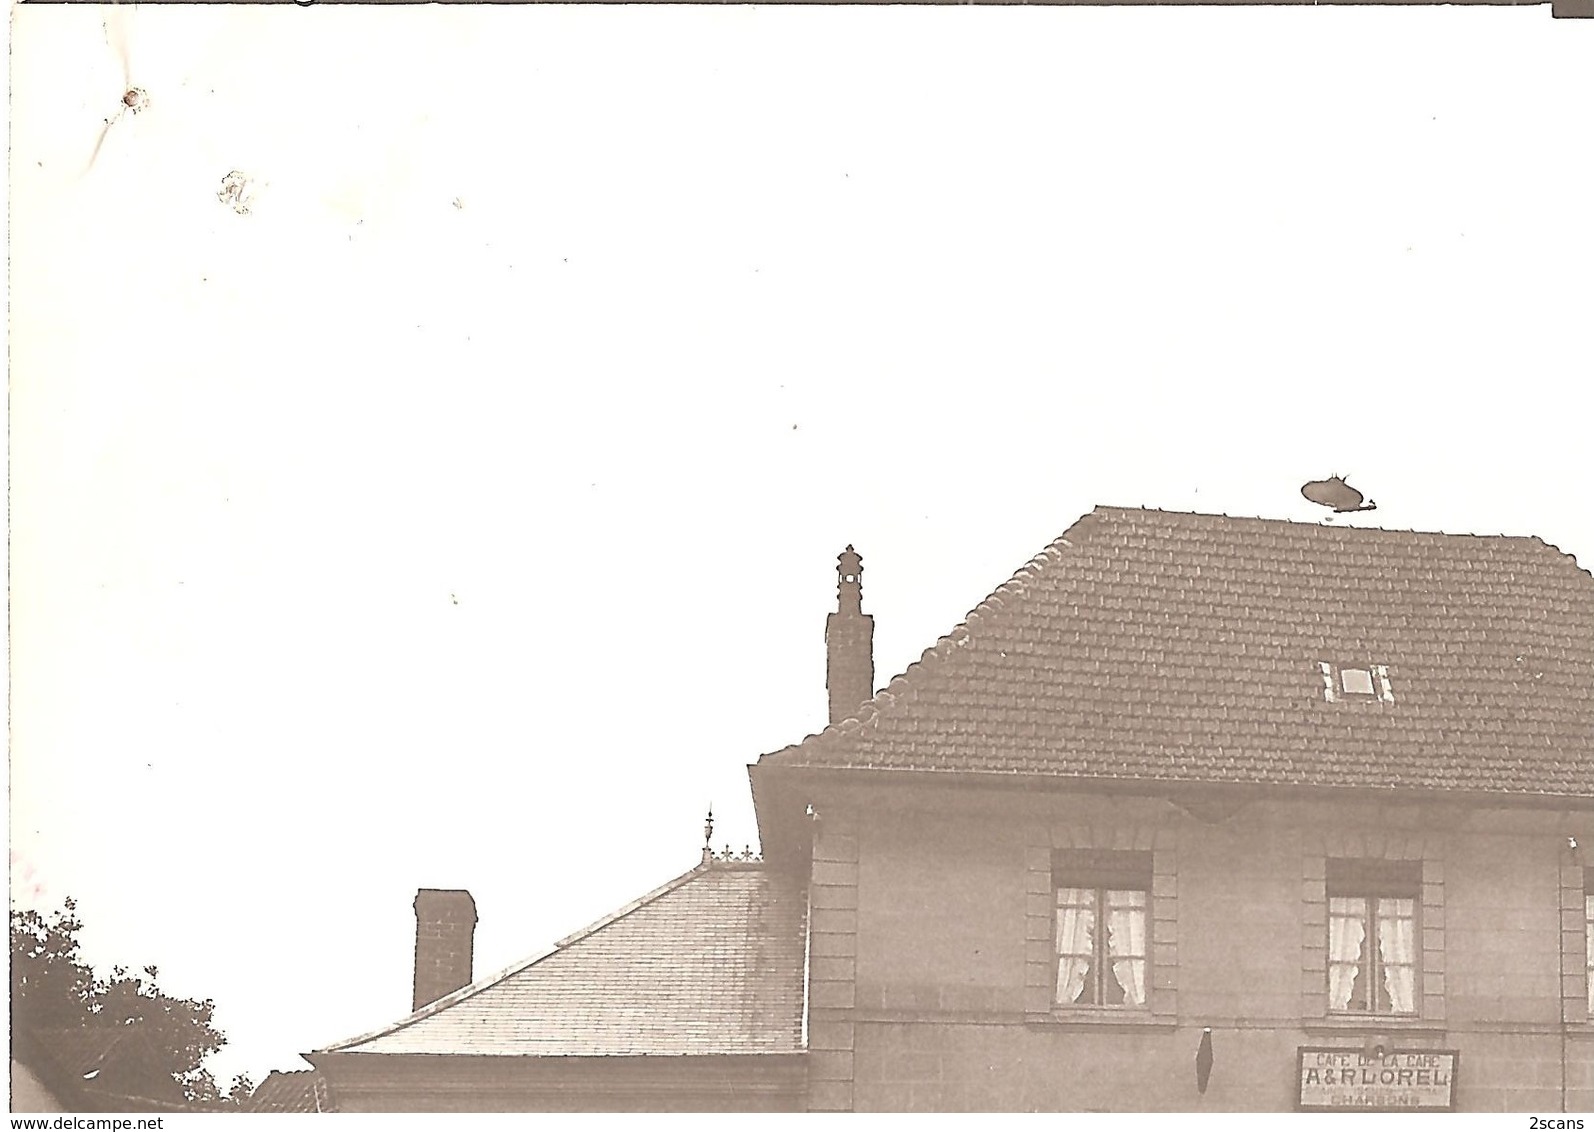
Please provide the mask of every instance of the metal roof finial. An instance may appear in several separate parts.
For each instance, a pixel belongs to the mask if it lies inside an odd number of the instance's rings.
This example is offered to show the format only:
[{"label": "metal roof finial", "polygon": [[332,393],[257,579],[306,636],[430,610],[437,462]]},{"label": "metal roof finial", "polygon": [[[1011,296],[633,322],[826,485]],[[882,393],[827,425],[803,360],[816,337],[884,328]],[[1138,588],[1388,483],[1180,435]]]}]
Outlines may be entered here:
[{"label": "metal roof finial", "polygon": [[709,805],[704,827],[704,844],[702,854],[703,863],[708,864],[713,858],[713,851],[711,846],[714,824],[712,804]]}]

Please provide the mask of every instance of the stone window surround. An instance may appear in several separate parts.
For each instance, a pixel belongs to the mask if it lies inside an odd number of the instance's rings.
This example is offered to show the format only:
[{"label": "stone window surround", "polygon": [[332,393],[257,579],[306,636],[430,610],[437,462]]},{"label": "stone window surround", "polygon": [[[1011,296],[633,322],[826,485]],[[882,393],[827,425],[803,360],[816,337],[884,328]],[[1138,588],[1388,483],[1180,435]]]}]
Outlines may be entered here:
[{"label": "stone window surround", "polygon": [[[1330,938],[1329,972],[1331,1012],[1336,1016],[1415,1017],[1420,1003],[1421,862],[1331,858],[1327,862]],[[1353,968],[1364,982],[1363,1002],[1333,1006],[1334,968],[1348,964],[1348,955],[1333,955],[1334,901],[1347,898],[1362,904],[1360,954]],[[1400,1007],[1393,989],[1389,991],[1390,1002],[1382,1010],[1366,1002],[1368,995],[1377,1004],[1388,965],[1386,932],[1399,932],[1395,925],[1402,921],[1409,921],[1411,954],[1404,960],[1393,960],[1394,966],[1410,966],[1412,977],[1410,1007]],[[1385,909],[1382,901],[1410,902],[1410,911],[1402,913]],[[1354,986],[1343,987],[1348,1000],[1354,995]]]},{"label": "stone window surround", "polygon": [[1586,895],[1594,889],[1594,865],[1583,865],[1578,850],[1565,853],[1560,866],[1561,1016],[1564,1023],[1582,1028],[1594,1021],[1589,1012],[1588,963],[1590,942],[1588,935]]},{"label": "stone window surround", "polygon": [[[1061,850],[1053,854],[1053,888],[1056,895],[1054,924],[1073,923],[1073,937],[1066,942],[1059,939],[1054,950],[1061,982],[1065,963],[1079,983],[1076,993],[1067,995],[1058,987],[1053,1004],[1069,1010],[1078,1006],[1114,1007],[1137,1011],[1148,1007],[1151,931],[1149,898],[1152,885],[1152,861],[1150,852]],[[1140,983],[1138,995],[1123,983],[1119,968],[1120,961],[1132,970],[1138,963]],[[1120,938],[1114,926],[1114,915],[1128,918],[1127,938]],[[1108,1002],[1114,988],[1122,986],[1122,1001]],[[1082,922],[1088,925],[1083,936],[1078,930]],[[1138,949],[1135,943],[1138,922]]]},{"label": "stone window surround", "polygon": [[[1348,831],[1306,836],[1303,852],[1302,939],[1302,1021],[1314,1029],[1329,1027],[1395,1030],[1439,1026],[1445,1021],[1445,919],[1442,838],[1430,834]],[[1418,1008],[1414,1016],[1331,1013],[1328,1002],[1328,927],[1327,862],[1331,859],[1381,861],[1421,861],[1422,881],[1418,912],[1420,950]]]},{"label": "stone window surround", "polygon": [[[1177,1016],[1177,972],[1178,893],[1172,832],[1144,823],[1059,824],[1051,829],[1048,844],[1032,843],[1026,849],[1025,1017],[1027,1022],[1114,1025],[1172,1024]],[[1056,977],[1054,859],[1055,850],[1102,850],[1151,852],[1152,868],[1149,915],[1148,1000],[1146,1008],[1054,1005]]]}]

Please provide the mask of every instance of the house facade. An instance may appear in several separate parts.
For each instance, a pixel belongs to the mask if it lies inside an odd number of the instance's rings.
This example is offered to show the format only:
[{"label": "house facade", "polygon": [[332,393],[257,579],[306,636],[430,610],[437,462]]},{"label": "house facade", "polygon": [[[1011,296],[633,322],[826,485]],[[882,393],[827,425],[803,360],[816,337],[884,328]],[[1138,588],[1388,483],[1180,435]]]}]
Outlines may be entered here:
[{"label": "house facade", "polygon": [[[1405,1064],[1392,1058],[1363,1059],[1369,1044],[1389,1051],[1456,1051],[1431,1105],[1474,1111],[1594,1110],[1594,1031],[1587,1022],[1584,872],[1563,860],[1570,811],[1260,796],[1226,803],[1208,798],[884,786],[815,794],[822,824],[815,839],[809,1045],[811,1107],[861,1110],[1286,1111],[1314,1100],[1301,1092],[1300,1051],[1321,1048],[1351,1055],[1356,1066]],[[1198,1065],[1204,1038],[1211,1058],[1204,1090]],[[1371,1103],[1401,1103],[1410,1089]]]},{"label": "house facade", "polygon": [[[388,1076],[370,1095],[435,1106],[402,1057],[425,1047],[427,1073],[477,1072],[509,1049],[471,1047],[486,1018],[514,1017],[517,1034],[545,1029],[590,1063],[531,1054],[513,1072],[569,1078],[517,1107],[671,1107],[665,1090],[719,1071],[722,1089],[696,1107],[796,1107],[821,1110],[1275,1111],[1356,1108],[1594,1111],[1594,851],[1594,577],[1539,539],[1444,535],[1100,507],[1070,528],[883,690],[873,691],[872,622],[862,606],[862,562],[850,547],[840,558],[838,607],[827,623],[831,725],[749,768],[764,853],[736,927],[684,907],[678,894],[737,874],[711,861],[586,934],[590,964],[540,999],[503,991],[538,965],[457,991],[387,1031],[310,1056],[332,1083]],[[717,942],[751,986],[774,987],[776,1044],[750,1045],[746,1010],[708,1046],[682,1040],[705,1026],[702,1010],[669,993],[696,976],[667,977],[626,1050],[606,1037],[605,1011],[638,997],[618,976]],[[632,1074],[642,1065],[664,1075],[609,1094],[593,1074]],[[753,1065],[785,1085],[753,1089]]]}]

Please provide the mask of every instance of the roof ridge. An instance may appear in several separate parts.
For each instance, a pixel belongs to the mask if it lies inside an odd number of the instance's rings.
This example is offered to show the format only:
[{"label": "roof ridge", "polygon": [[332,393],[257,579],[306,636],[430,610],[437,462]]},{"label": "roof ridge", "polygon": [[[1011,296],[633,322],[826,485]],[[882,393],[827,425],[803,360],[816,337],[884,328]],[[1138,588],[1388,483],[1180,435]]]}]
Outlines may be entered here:
[{"label": "roof ridge", "polygon": [[393,1023],[339,1042],[333,1043],[314,1052],[341,1052],[402,1030],[491,988],[582,941],[600,930],[681,887],[696,877],[711,872],[711,863],[703,862],[578,931],[560,939],[550,948],[477,980],[414,1011]]},{"label": "roof ridge", "polygon": [[1545,549],[1560,557],[1580,572],[1594,576],[1594,570],[1582,565],[1575,554],[1567,551],[1536,534],[1491,533],[1382,526],[1371,524],[1334,526],[1323,520],[1313,522],[1256,515],[1238,515],[1199,511],[1182,511],[1157,508],[1116,505],[1096,505],[1091,514],[1117,513],[1114,517],[1147,514],[1261,523],[1278,526],[1334,531],[1346,534],[1361,533],[1398,536],[1418,535],[1455,541],[1514,542],[1533,544]]},{"label": "roof ridge", "polygon": [[1490,541],[1505,540],[1536,542],[1566,554],[1534,534],[1510,534],[1503,532],[1450,531],[1424,528],[1383,526],[1368,522],[1340,525],[1333,524],[1323,519],[1312,521],[1269,516],[1206,511],[1187,511],[1153,507],[1097,504],[1091,514],[1117,513],[1121,515],[1162,515],[1192,518],[1253,522],[1282,526],[1353,533],[1360,532],[1395,535],[1426,535],[1459,540],[1469,539]]}]

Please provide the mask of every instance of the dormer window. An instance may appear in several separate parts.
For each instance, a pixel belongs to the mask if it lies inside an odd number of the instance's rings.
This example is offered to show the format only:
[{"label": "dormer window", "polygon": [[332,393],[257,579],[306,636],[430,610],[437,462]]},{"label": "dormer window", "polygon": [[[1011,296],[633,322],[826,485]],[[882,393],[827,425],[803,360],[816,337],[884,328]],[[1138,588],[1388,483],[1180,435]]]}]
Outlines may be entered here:
[{"label": "dormer window", "polygon": [[1327,702],[1376,700],[1386,703],[1394,703],[1394,696],[1387,666],[1367,664],[1339,664],[1320,662],[1319,666],[1322,676],[1324,697]]}]

